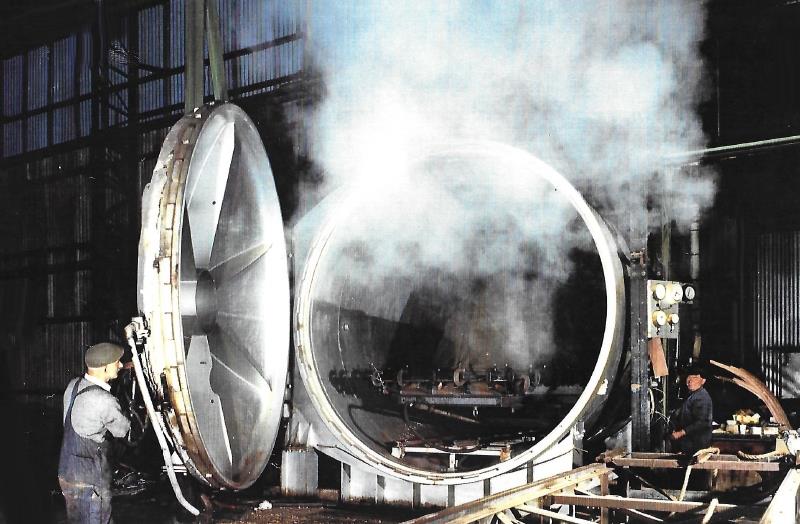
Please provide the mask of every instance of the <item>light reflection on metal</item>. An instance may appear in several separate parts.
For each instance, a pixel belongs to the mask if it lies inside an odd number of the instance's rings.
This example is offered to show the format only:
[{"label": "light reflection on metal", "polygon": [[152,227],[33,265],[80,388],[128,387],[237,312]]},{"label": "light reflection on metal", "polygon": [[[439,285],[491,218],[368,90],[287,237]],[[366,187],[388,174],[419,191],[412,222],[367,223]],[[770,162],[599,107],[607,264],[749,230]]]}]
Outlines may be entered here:
[{"label": "light reflection on metal", "polygon": [[168,426],[176,440],[184,444],[190,472],[211,486],[242,489],[253,483],[263,471],[272,449],[281,418],[288,359],[289,290],[282,218],[268,160],[256,129],[242,110],[230,103],[214,107],[205,107],[177,122],[165,141],[151,182],[143,196],[143,222],[140,246],[140,310],[148,318],[154,339],[147,356],[153,383],[161,396],[170,401],[173,411],[167,414]]}]

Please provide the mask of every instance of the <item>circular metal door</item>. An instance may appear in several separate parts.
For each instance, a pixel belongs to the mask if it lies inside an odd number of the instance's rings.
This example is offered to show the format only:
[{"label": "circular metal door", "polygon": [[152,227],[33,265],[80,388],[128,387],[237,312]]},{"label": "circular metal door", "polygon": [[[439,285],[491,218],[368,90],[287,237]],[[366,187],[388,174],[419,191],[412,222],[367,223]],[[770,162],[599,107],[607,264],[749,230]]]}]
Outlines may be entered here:
[{"label": "circular metal door", "polygon": [[241,108],[229,103],[201,108],[177,122],[165,140],[151,182],[143,193],[139,270],[139,309],[148,320],[151,336],[147,357],[154,389],[171,407],[166,409],[166,424],[192,474],[214,487],[244,489],[260,476],[270,456],[281,420],[289,353],[289,286],[283,223],[271,168],[263,145],[253,124]]}]

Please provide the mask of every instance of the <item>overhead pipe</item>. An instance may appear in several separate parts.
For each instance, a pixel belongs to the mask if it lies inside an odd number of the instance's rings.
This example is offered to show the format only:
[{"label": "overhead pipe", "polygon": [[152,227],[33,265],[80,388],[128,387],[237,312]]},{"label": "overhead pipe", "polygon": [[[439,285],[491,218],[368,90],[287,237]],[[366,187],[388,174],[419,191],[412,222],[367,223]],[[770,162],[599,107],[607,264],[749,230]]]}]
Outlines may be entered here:
[{"label": "overhead pipe", "polygon": [[712,158],[732,158],[740,154],[755,153],[766,150],[782,147],[800,145],[800,135],[795,135],[784,137],[715,147],[693,150],[666,155],[662,158],[668,163],[675,164],[684,164]]}]

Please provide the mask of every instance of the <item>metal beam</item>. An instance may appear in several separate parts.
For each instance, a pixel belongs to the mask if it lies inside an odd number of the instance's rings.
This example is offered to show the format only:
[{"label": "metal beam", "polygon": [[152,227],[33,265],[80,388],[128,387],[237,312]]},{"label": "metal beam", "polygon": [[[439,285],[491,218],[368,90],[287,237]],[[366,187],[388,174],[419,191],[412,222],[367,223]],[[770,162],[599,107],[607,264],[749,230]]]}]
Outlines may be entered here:
[{"label": "metal beam", "polygon": [[215,99],[221,101],[227,101],[228,97],[226,75],[224,64],[223,51],[223,47],[221,41],[218,0],[206,0],[206,23],[208,43],[208,49],[211,79]]},{"label": "metal beam", "polygon": [[676,164],[695,162],[704,159],[733,157],[739,154],[753,153],[780,147],[792,146],[800,144],[800,135],[790,136],[729,145],[695,150],[687,151],[664,156],[664,160],[669,163]]},{"label": "metal beam", "polygon": [[205,0],[185,0],[185,99],[184,110],[185,114],[192,114],[194,109],[202,105],[204,96],[203,45],[205,10]]},{"label": "metal beam", "polygon": [[647,276],[644,261],[644,249],[638,262],[634,261],[630,268],[630,321],[631,391],[632,447],[633,451],[642,451],[651,449],[651,423],[648,394],[650,385],[649,362],[646,333],[648,323],[646,302],[647,298],[646,284]]}]

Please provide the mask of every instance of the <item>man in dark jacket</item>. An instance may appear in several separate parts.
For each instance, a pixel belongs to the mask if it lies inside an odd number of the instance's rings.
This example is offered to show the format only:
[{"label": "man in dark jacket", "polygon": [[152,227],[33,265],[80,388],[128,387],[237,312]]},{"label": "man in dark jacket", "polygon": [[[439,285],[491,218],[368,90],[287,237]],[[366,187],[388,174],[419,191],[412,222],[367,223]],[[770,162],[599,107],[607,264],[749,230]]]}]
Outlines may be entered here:
[{"label": "man in dark jacket", "polygon": [[74,379],[68,384],[64,396],[64,433],[58,469],[59,481],[66,502],[67,518],[70,523],[89,523],[108,524],[111,519],[111,481],[113,469],[110,463],[111,437],[124,437],[130,429],[130,422],[122,412],[118,401],[110,392],[109,381],[116,378],[122,366],[120,359],[124,352],[120,346],[109,343],[102,343],[89,347],[85,355],[86,375]]},{"label": "man in dark jacket", "polygon": [[673,441],[673,447],[685,454],[693,454],[700,449],[709,448],[712,431],[712,415],[713,405],[711,397],[703,387],[706,381],[705,372],[701,366],[694,366],[687,371],[686,382],[689,394],[673,420],[674,428],[670,436]]}]

